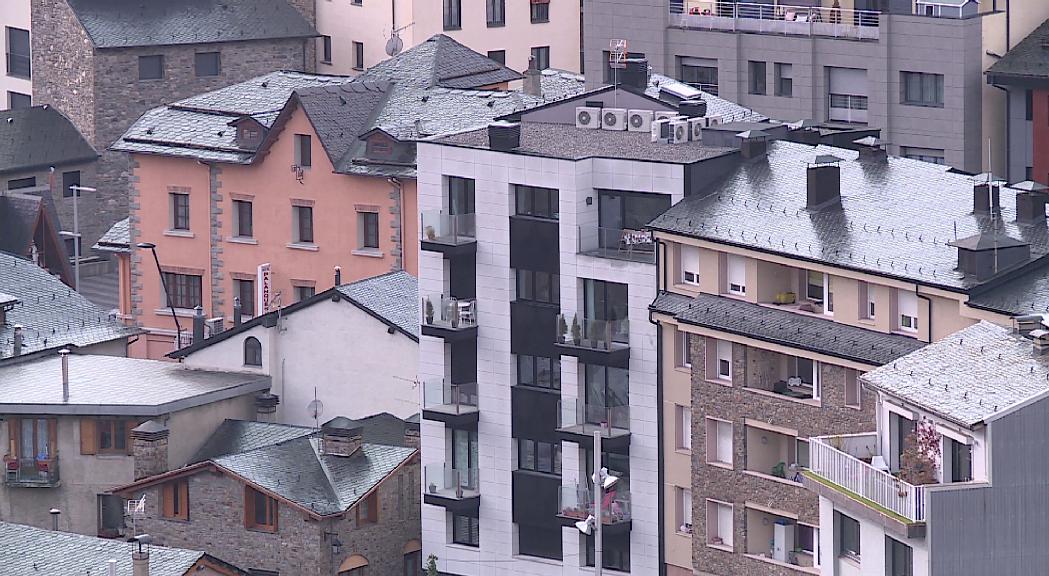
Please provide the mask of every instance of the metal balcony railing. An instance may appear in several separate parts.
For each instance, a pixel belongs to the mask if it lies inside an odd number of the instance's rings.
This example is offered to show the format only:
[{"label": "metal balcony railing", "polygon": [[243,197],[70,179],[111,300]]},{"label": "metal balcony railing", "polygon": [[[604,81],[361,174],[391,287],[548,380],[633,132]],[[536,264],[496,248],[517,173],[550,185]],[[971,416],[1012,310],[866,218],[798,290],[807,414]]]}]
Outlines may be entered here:
[{"label": "metal balcony railing", "polygon": [[45,459],[23,458],[11,458],[5,459],[5,483],[9,485],[56,486],[60,481],[58,456]]},{"label": "metal balcony railing", "polygon": [[671,0],[669,5],[671,24],[683,28],[709,30],[804,36],[818,36],[866,40],[877,40],[880,35],[880,12],[876,11],[846,9],[821,6],[798,6],[774,3],[765,4],[724,2],[714,0]]},{"label": "metal balcony railing", "polygon": [[655,264],[655,243],[652,231],[631,229],[602,227],[596,226],[578,226],[578,254],[614,259]]}]

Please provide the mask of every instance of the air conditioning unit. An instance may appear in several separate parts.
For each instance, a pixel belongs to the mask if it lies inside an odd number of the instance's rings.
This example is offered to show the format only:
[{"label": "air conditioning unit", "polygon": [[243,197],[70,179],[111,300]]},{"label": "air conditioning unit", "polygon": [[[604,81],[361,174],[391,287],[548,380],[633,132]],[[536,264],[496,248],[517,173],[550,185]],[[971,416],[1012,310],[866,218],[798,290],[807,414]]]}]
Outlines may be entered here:
[{"label": "air conditioning unit", "polygon": [[207,337],[209,337],[217,335],[224,331],[224,317],[209,318],[205,321],[206,333]]},{"label": "air conditioning unit", "polygon": [[627,123],[629,131],[643,132],[651,130],[651,126],[653,119],[653,111],[649,110],[629,110],[627,117]]},{"label": "air conditioning unit", "polygon": [[627,129],[627,110],[619,108],[604,108],[601,113],[601,127],[606,130],[612,130],[621,131]]},{"label": "air conditioning unit", "polygon": [[704,118],[700,117],[696,117],[687,119],[689,127],[690,139],[697,142],[702,140],[702,130],[704,126]]},{"label": "air conditioning unit", "polygon": [[654,120],[667,119],[678,117],[678,113],[675,111],[654,111]]},{"label": "air conditioning unit", "polygon": [[597,129],[601,128],[601,108],[583,106],[585,107],[576,107],[576,128]]},{"label": "air conditioning unit", "polygon": [[704,127],[713,127],[718,126],[724,122],[723,117],[718,115],[712,115],[704,117]]},{"label": "air conditioning unit", "polygon": [[689,141],[689,123],[685,120],[674,120],[670,122],[670,131],[671,129],[670,141],[675,144],[687,142]]},{"label": "air conditioning unit", "polygon": [[659,119],[661,120],[656,120],[651,123],[651,142],[665,141],[669,137],[670,127],[670,119]]}]

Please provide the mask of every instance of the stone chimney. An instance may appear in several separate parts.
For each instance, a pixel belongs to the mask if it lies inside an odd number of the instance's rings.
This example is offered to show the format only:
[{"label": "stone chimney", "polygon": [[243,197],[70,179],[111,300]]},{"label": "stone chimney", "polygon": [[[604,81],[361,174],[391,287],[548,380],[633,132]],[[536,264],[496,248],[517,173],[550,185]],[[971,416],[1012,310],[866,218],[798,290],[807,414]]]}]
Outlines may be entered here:
[{"label": "stone chimney", "polygon": [[974,214],[987,214],[1000,212],[1000,191],[999,187],[1000,183],[991,173],[984,173],[976,176],[974,187]]},{"label": "stone chimney", "polygon": [[542,97],[541,72],[536,66],[535,58],[530,56],[528,67],[524,73],[525,77],[523,82],[522,91],[526,94],[537,97]]},{"label": "stone chimney", "polygon": [[363,426],[345,417],[339,416],[324,424],[321,428],[321,450],[323,454],[332,456],[345,457],[351,456],[357,452],[361,446],[363,439]]},{"label": "stone chimney", "polygon": [[826,205],[840,203],[840,169],[839,164],[843,159],[830,155],[819,155],[807,169],[807,197],[806,208],[813,209],[820,208]]},{"label": "stone chimney", "polygon": [[156,420],[149,420],[131,430],[131,437],[133,445],[134,471],[135,480],[157,475],[168,471],[168,445],[169,429],[162,423]]},{"label": "stone chimney", "polygon": [[13,334],[13,356],[20,356],[24,340],[23,327],[19,323],[13,326],[14,333]]},{"label": "stone chimney", "polygon": [[405,435],[404,442],[406,447],[410,448],[419,449],[421,448],[420,441],[420,430],[419,423],[408,421],[405,426]]},{"label": "stone chimney", "polygon": [[267,392],[255,396],[256,416],[256,420],[260,422],[273,422],[275,412],[280,401],[278,396]]}]

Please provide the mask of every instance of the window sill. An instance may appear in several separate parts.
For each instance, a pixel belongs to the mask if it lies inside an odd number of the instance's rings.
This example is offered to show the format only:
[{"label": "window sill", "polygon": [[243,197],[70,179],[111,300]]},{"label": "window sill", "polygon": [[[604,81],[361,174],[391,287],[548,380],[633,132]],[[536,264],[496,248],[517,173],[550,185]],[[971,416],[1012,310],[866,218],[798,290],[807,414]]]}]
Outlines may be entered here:
[{"label": "window sill", "polygon": [[550,388],[525,384],[515,384],[514,387],[530,391],[560,396],[561,392],[560,388]]},{"label": "window sill", "polygon": [[842,552],[838,557],[840,559],[849,563],[856,568],[860,568],[862,565],[860,556],[851,554],[846,552]]},{"label": "window sill", "polygon": [[[193,309],[175,308],[174,311],[175,316],[183,318],[193,318],[195,315]],[[154,313],[159,316],[165,316],[169,317],[172,315],[172,311],[170,307],[159,308],[154,309]]]},{"label": "window sill", "polygon": [[445,31],[457,31],[461,30],[461,26],[444,26],[443,29]]},{"label": "window sill", "polygon": [[549,19],[537,20],[534,19],[529,21],[533,24],[537,24],[548,23],[551,21]]},{"label": "window sill", "polygon": [[691,364],[684,366],[675,366],[674,369],[675,371],[683,374],[690,375],[692,370]]},{"label": "window sill", "polygon": [[252,237],[238,236],[228,237],[226,242],[241,244],[254,245],[258,244],[258,240]]},{"label": "window sill", "polygon": [[682,447],[679,447],[675,448],[675,453],[685,456],[691,456],[692,452],[691,449]]},{"label": "window sill", "polygon": [[277,533],[276,528],[271,528],[256,526],[250,526],[245,528],[246,530],[257,533],[272,534],[276,535]]},{"label": "window sill", "polygon": [[876,326],[876,318],[859,318],[857,321],[859,324],[872,327]]},{"label": "window sill", "polygon": [[691,539],[693,534],[692,532],[683,532],[679,530],[675,530],[675,534],[679,536],[684,537]]},{"label": "window sill", "polygon": [[487,28],[501,28],[506,26],[506,25],[505,21],[501,22],[487,22]]},{"label": "window sill", "polygon": [[675,291],[683,293],[687,295],[693,296],[701,294],[700,285],[684,282],[673,283],[672,287]]},{"label": "window sill", "polygon": [[307,243],[291,242],[287,244],[286,243],[286,247],[291,249],[309,251],[316,252],[320,249],[316,244],[312,243]]},{"label": "window sill", "polygon": [[752,388],[744,386],[744,389],[756,394],[764,396],[783,400],[810,406],[820,407],[822,402],[818,399],[812,398],[795,398],[770,391]]},{"label": "window sill", "polygon": [[163,235],[171,237],[191,238],[195,238],[195,234],[191,231],[187,230],[168,229],[163,231]]},{"label": "window sill", "polygon": [[563,561],[541,557],[523,554],[515,554],[511,557],[515,559],[525,560],[529,562],[539,563],[557,567],[559,569],[555,572],[560,572],[563,565]]},{"label": "window sill", "polygon": [[167,522],[182,524],[189,524],[190,520],[187,518],[172,518],[160,516],[160,520]]},{"label": "window sill", "polygon": [[364,67],[360,66],[353,66],[351,69],[355,71],[364,71]]},{"label": "window sill", "polygon": [[95,454],[96,458],[104,460],[121,460],[134,457],[130,455],[124,451],[106,452],[102,452],[100,451]]},{"label": "window sill", "polygon": [[758,554],[744,554],[745,557],[750,558],[767,563],[792,569],[803,573],[820,575],[820,569],[817,567],[805,567],[778,561]]},{"label": "window sill", "polygon": [[330,60],[319,60],[320,65],[321,64],[328,65],[332,65],[332,61]]},{"label": "window sill", "polygon": [[742,473],[746,475],[763,479],[798,488],[802,488],[804,486],[799,482],[795,482],[788,479],[750,470],[742,470]]},{"label": "window sill", "polygon": [[707,543],[706,546],[710,548],[730,553],[734,553],[734,549],[732,546],[721,544],[717,544]]},{"label": "window sill", "polygon": [[917,339],[918,335],[918,330],[897,329],[892,331],[893,334],[905,336]]},{"label": "window sill", "polygon": [[732,387],[732,381],[730,380],[719,379],[705,378],[706,383],[719,385],[725,387]]},{"label": "window sill", "polygon": [[453,549],[457,549],[465,551],[479,552],[479,545],[466,544],[455,542],[451,542],[445,545]]},{"label": "window sill", "polygon": [[913,102],[901,101],[899,105],[908,106],[926,108],[935,108],[940,109],[944,108],[944,104],[933,104],[929,103]]},{"label": "window sill", "polygon": [[385,255],[381,250],[375,249],[366,248],[364,249],[359,249],[350,251],[352,255],[365,257],[376,258],[381,258]]},{"label": "window sill", "polygon": [[715,461],[707,461],[706,464],[713,467],[720,468],[726,470],[735,470],[732,464]]}]

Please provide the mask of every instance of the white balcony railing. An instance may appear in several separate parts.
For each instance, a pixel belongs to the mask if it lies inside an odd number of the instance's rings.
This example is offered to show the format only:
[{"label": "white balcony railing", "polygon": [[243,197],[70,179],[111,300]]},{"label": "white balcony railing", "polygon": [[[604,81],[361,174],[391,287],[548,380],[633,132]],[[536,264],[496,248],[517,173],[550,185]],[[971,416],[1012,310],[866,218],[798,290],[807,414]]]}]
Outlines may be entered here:
[{"label": "white balcony railing", "polygon": [[823,479],[876,505],[883,513],[887,511],[910,522],[925,522],[925,488],[907,483],[886,472],[872,466],[859,457],[874,457],[877,444],[877,435],[873,434],[815,437],[810,440],[810,472]]},{"label": "white balcony railing", "polygon": [[846,9],[830,7],[797,6],[770,2],[765,4],[720,2],[716,0],[671,0],[669,6],[671,24],[678,27],[694,29],[805,36],[818,36],[864,40],[877,40],[880,34],[879,25],[880,13],[876,11]]}]

